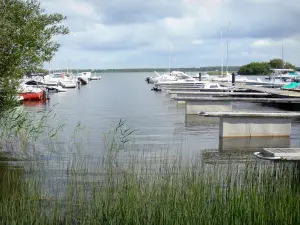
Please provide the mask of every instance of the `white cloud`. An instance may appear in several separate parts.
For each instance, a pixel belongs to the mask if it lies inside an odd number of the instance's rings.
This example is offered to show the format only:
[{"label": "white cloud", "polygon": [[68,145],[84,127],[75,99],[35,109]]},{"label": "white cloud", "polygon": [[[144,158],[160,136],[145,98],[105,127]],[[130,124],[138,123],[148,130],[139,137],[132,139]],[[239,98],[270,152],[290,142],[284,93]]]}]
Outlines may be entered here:
[{"label": "white cloud", "polygon": [[252,43],[253,48],[254,47],[259,47],[257,48],[263,47],[267,47],[272,46],[272,41],[268,39],[259,39],[261,40],[257,40]]},{"label": "white cloud", "polygon": [[204,41],[202,40],[194,40],[191,42],[195,45],[200,45],[204,43]]},{"label": "white cloud", "polygon": [[[163,67],[168,63],[169,44],[171,46],[172,64],[177,64],[183,66],[198,66],[221,65],[220,31],[223,27],[224,45],[224,59],[226,50],[225,43],[229,41],[229,65],[240,65],[253,61],[269,60],[271,57],[281,55],[281,47],[283,43],[285,57],[293,64],[300,65],[300,33],[297,23],[300,13],[300,8],[297,0],[187,0],[175,0],[171,1],[159,0],[148,1],[132,0],[68,0],[64,1],[56,0],[42,0],[42,6],[49,12],[59,12],[69,17],[65,23],[70,29],[72,35],[55,38],[63,45],[56,57],[55,63],[57,67],[65,67],[70,60],[71,67],[96,68]],[[229,32],[227,29],[229,21],[231,22]],[[76,60],[79,55],[82,60]]]}]

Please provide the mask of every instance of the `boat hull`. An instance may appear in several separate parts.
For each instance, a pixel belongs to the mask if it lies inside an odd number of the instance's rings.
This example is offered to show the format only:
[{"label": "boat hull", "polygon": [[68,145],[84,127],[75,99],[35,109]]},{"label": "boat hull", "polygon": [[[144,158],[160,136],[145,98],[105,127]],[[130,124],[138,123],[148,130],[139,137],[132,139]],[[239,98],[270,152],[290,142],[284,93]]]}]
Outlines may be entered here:
[{"label": "boat hull", "polygon": [[23,97],[23,100],[41,100],[46,98],[44,91],[39,91],[41,92],[35,92],[23,93],[19,93],[19,96]]},{"label": "boat hull", "polygon": [[78,79],[81,83],[83,85],[87,85],[88,84],[88,80],[85,79],[81,77],[78,77]]}]

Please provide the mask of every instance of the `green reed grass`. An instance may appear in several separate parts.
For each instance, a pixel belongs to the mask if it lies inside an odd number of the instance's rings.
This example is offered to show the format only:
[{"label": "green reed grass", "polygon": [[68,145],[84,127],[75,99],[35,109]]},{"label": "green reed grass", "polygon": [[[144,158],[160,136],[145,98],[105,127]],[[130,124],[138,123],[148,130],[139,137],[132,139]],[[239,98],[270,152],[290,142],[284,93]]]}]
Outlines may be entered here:
[{"label": "green reed grass", "polygon": [[158,167],[154,168],[146,164],[142,167],[129,166],[126,170],[115,168],[99,168],[99,172],[93,174],[92,179],[86,179],[89,174],[89,169],[79,168],[73,166],[63,187],[59,185],[55,188],[65,188],[63,193],[51,193],[51,190],[43,190],[41,186],[45,178],[33,174],[27,179],[17,170],[4,175],[1,182],[0,213],[0,224],[300,224],[300,204],[299,169],[296,165],[274,164],[247,164],[246,168],[229,165],[225,166],[213,165],[206,165],[196,162],[189,166],[179,166],[170,162],[168,167],[165,162]]},{"label": "green reed grass", "polygon": [[[196,157],[188,164],[182,163],[180,159],[170,160],[160,159],[153,164],[150,158],[136,157],[129,157],[127,161],[121,161],[118,156],[119,152],[129,147],[131,130],[124,127],[124,123],[120,121],[119,125],[104,137],[107,141],[107,154],[103,159],[99,159],[99,165],[96,169],[91,167],[91,161],[96,159],[80,158],[70,159],[60,168],[56,165],[50,168],[38,163],[34,170],[26,170],[22,168],[8,167],[0,171],[0,224],[173,224],[300,224],[300,207],[299,164],[247,162],[242,165],[231,163],[227,165],[213,164],[205,164],[201,162],[201,157]],[[51,172],[53,176],[46,176],[47,172]],[[32,165],[37,162],[31,161]]]}]

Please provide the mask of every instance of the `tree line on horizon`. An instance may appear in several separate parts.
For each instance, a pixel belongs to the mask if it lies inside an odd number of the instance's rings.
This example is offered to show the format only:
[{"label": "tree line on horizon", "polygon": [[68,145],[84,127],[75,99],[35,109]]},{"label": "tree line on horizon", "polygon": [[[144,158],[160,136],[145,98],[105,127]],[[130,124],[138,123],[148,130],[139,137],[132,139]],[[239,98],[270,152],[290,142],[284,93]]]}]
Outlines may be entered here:
[{"label": "tree line on horizon", "polygon": [[269,69],[291,69],[295,70],[300,68],[296,68],[296,66],[288,62],[285,62],[281,59],[276,58],[274,59],[273,59],[268,62],[252,62],[243,66],[240,67],[238,71],[238,74],[245,75],[267,75],[271,73],[271,70]]},{"label": "tree line on horizon", "polygon": [[[243,66],[228,66],[228,72],[236,72],[242,75],[262,75],[260,74],[266,75],[271,73],[270,69],[278,69],[282,68],[289,69],[300,70],[300,67],[297,67],[288,62],[285,62],[283,67],[283,61],[280,59],[274,59],[267,62],[252,62]],[[72,73],[83,72],[94,72],[98,73],[103,72],[108,72],[106,73],[113,72],[151,72],[155,71],[160,72],[168,72],[169,70],[168,68],[132,68],[110,69],[90,69],[86,68],[84,69],[69,69]],[[201,67],[171,68],[170,67],[170,71],[177,70],[185,72],[195,73],[200,72],[204,72],[221,71],[221,66],[209,66],[207,67]],[[49,71],[45,69],[40,69],[35,72],[40,73],[48,73]],[[60,71],[67,71],[67,69],[61,69]],[[224,68],[224,72],[225,72],[227,68]]]}]

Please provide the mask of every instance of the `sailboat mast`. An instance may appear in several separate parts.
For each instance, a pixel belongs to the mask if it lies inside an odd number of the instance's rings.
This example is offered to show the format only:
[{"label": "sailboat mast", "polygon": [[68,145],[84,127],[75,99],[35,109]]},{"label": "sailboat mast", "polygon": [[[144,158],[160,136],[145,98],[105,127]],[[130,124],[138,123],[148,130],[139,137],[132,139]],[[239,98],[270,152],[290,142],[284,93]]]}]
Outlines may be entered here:
[{"label": "sailboat mast", "polygon": [[226,70],[228,73],[228,68],[229,54],[229,31],[230,23],[229,21],[228,27],[227,34],[228,32],[227,36],[228,34],[227,41],[227,46],[226,61]]},{"label": "sailboat mast", "polygon": [[169,49],[168,58],[169,63],[168,61],[169,73],[170,75],[170,43],[169,41],[169,46],[167,47],[169,47],[168,51]]},{"label": "sailboat mast", "polygon": [[223,77],[223,32],[221,27],[221,74]]},{"label": "sailboat mast", "polygon": [[282,67],[284,70],[284,63],[283,50],[283,43],[282,45]]}]

